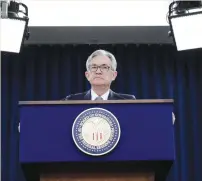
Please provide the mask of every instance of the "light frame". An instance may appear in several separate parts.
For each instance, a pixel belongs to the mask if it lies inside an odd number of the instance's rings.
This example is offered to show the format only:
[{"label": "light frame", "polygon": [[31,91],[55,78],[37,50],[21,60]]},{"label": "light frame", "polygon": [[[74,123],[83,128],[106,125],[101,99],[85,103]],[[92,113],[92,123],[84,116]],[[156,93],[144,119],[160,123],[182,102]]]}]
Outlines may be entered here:
[{"label": "light frame", "polygon": [[[183,51],[197,49],[201,49],[202,47],[202,46],[197,48],[183,49],[178,49],[178,48],[177,44],[178,45],[176,41],[175,33],[172,22],[172,19],[185,17],[192,16],[200,14],[202,14],[202,6],[198,7],[191,8],[187,9],[180,9],[174,8],[177,9],[172,12],[172,6],[179,1],[174,1],[176,2],[172,2],[169,7],[168,21],[170,26],[170,36],[172,36],[173,42],[176,47],[178,51]],[[172,14],[173,12],[177,14]],[[179,11],[178,13],[176,12]],[[182,13],[179,13],[180,12]]]},{"label": "light frame", "polygon": [[[29,39],[30,34],[28,25],[29,21],[28,12],[28,8],[25,4],[16,2],[11,2],[19,5],[20,8],[20,6],[24,7],[25,11],[26,12],[24,12],[20,10],[17,13],[16,12],[8,11],[8,16],[6,17],[1,18],[2,20],[6,20],[6,19],[10,20],[19,21],[24,21],[25,23],[25,25],[21,41],[19,49],[20,50],[16,52],[16,51],[5,50],[1,50],[2,53],[20,53],[20,51],[21,51],[24,44],[24,41]],[[23,13],[23,17],[17,16],[12,16],[16,13],[17,15],[19,15],[19,13]],[[1,28],[3,28],[2,26]]]}]

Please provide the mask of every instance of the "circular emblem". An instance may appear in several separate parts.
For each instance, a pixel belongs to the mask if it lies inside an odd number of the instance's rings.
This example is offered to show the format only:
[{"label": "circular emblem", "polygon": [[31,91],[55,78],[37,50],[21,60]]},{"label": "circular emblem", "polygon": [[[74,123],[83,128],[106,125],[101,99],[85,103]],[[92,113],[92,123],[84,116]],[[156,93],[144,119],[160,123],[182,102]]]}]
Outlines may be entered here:
[{"label": "circular emblem", "polygon": [[80,113],[75,120],[72,127],[72,136],[75,143],[78,148],[83,152],[89,155],[96,156],[100,156],[108,153],[114,149],[119,141],[121,132],[119,123],[117,119],[112,113],[107,110],[100,108],[90,108]]}]

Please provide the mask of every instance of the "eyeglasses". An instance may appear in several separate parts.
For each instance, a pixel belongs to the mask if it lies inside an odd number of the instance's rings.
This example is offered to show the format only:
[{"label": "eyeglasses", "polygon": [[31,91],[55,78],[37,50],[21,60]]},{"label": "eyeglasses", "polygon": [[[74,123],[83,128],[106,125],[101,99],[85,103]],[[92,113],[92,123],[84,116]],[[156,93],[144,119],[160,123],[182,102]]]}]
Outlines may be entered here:
[{"label": "eyeglasses", "polygon": [[96,65],[93,65],[89,66],[89,68],[91,72],[95,72],[99,69],[98,68],[102,71],[100,72],[108,72],[111,67],[110,67],[106,65],[102,65],[98,66]]}]

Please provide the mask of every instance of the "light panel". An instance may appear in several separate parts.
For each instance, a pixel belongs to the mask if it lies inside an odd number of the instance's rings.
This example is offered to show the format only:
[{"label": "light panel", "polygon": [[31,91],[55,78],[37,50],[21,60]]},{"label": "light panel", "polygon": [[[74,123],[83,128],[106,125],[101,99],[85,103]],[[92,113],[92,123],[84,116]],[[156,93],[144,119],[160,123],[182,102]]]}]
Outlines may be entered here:
[{"label": "light panel", "polygon": [[202,48],[202,12],[199,13],[201,14],[184,15],[180,17],[177,17],[171,18],[171,22],[174,36],[178,52],[179,51],[185,50],[192,49]]},{"label": "light panel", "polygon": [[11,52],[15,53],[19,53],[20,51],[22,41],[24,33],[24,29],[25,29],[26,22],[22,20],[8,19],[1,19],[0,21],[1,27],[0,25],[1,30],[0,31],[0,43],[1,43],[0,47],[1,51]]}]

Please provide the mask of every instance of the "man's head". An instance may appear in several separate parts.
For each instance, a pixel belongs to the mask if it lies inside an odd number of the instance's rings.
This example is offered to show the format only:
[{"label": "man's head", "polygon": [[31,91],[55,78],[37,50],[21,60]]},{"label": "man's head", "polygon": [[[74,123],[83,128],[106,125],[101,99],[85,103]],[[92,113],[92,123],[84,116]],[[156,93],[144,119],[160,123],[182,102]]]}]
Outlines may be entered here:
[{"label": "man's head", "polygon": [[90,83],[91,85],[95,86],[102,85],[106,86],[110,86],[111,82],[116,79],[117,73],[116,69],[117,67],[117,63],[115,58],[114,55],[107,51],[103,50],[96,50],[96,51],[92,53],[89,57],[86,62],[86,67],[87,71],[85,73],[87,79]]}]

